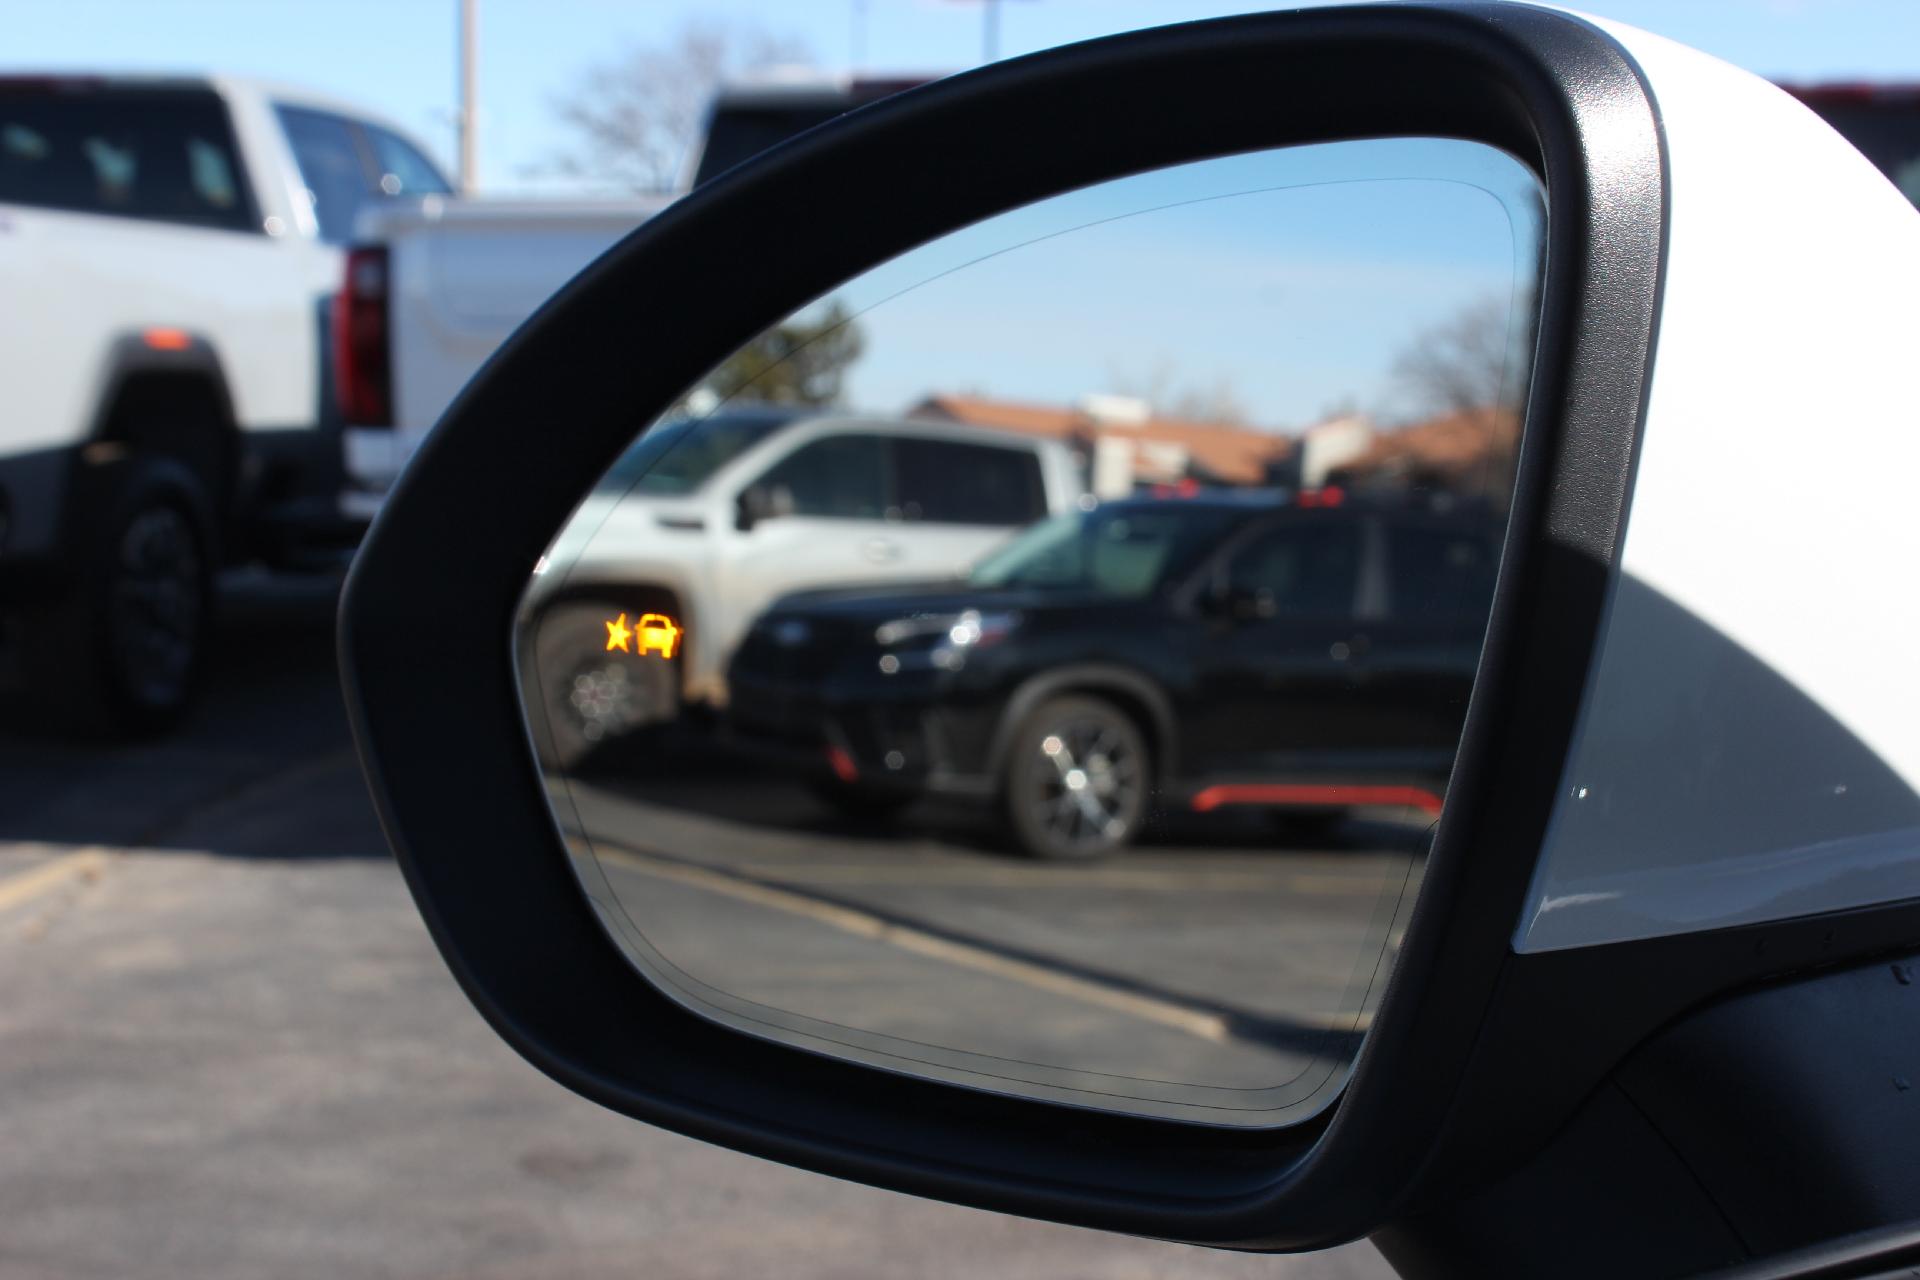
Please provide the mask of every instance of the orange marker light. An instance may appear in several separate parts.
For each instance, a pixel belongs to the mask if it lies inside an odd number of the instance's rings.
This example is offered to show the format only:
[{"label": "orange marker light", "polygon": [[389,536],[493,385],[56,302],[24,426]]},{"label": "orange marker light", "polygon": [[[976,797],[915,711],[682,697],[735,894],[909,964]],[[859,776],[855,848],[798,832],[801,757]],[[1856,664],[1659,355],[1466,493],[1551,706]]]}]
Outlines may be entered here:
[{"label": "orange marker light", "polygon": [[192,343],[192,337],[183,330],[175,328],[150,328],[143,331],[142,340],[146,346],[155,350],[176,352],[188,350]]}]

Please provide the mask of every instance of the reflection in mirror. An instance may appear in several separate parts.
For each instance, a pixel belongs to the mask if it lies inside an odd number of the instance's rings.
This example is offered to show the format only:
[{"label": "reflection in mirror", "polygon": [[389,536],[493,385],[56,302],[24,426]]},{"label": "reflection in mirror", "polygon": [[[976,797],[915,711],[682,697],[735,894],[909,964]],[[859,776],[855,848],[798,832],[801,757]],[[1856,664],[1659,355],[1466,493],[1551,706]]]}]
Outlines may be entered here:
[{"label": "reflection in mirror", "polygon": [[649,424],[560,533],[526,593],[517,641],[530,728],[578,874],[605,926],[648,979],[702,1017],[814,1051],[985,1089],[1209,1124],[1276,1125],[1307,1117],[1337,1094],[1389,971],[1446,789],[1491,605],[1516,461],[1545,207],[1534,175],[1504,152],[1457,141],[1391,138],[1210,159],[1076,190],[966,227],[873,269],[770,328]]}]

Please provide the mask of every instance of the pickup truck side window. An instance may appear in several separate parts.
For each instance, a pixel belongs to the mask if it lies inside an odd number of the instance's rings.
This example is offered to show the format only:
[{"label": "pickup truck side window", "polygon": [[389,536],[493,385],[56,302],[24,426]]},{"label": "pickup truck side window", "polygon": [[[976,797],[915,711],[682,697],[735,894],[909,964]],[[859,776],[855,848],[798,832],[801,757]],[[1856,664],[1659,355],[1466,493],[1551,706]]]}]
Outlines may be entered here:
[{"label": "pickup truck side window", "polygon": [[327,113],[283,104],[274,108],[293,151],[303,180],[310,194],[321,240],[333,244],[343,244],[352,239],[357,211],[370,196],[366,167],[351,125],[342,118]]},{"label": "pickup truck side window", "polygon": [[970,525],[1019,526],[1028,524],[1048,514],[1038,457],[1032,450],[935,439],[902,439],[895,441],[897,500],[905,519]]},{"label": "pickup truck side window", "polygon": [[834,435],[808,443],[769,470],[760,483],[772,493],[778,512],[788,515],[848,519],[882,519],[888,515],[888,440],[878,435]]},{"label": "pickup truck side window", "polygon": [[1450,529],[1440,525],[1402,523],[1388,527],[1388,556],[1389,607],[1395,618],[1431,620],[1462,618],[1485,619],[1491,607],[1500,549],[1494,532],[1469,529]]},{"label": "pickup truck side window", "polygon": [[372,149],[378,174],[377,185],[381,194],[390,197],[406,195],[449,194],[452,188],[436,166],[409,142],[386,130],[373,125],[363,125],[362,129]]},{"label": "pickup truck side window", "polygon": [[0,202],[234,230],[253,230],[257,224],[225,110],[215,93],[200,90],[74,88],[57,84],[0,92]]}]

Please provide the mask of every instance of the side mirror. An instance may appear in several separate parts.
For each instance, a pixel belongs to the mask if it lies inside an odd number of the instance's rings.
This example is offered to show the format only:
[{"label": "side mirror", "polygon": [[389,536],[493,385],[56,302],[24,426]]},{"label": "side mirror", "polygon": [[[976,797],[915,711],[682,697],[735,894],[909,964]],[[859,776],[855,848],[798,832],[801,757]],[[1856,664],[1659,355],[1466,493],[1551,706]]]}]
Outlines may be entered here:
[{"label": "side mirror", "polygon": [[736,499],[735,528],[742,532],[747,532],[774,514],[772,494],[764,484],[754,483],[741,490]]},{"label": "side mirror", "polygon": [[795,505],[793,494],[789,486],[756,482],[742,490],[736,500],[736,529],[747,531],[768,520],[793,515]]},{"label": "side mirror", "polygon": [[[1809,421],[1833,456],[1888,458],[1877,402],[1920,327],[1899,291],[1920,263],[1914,216],[1859,154],[1764,82],[1636,33],[1529,6],[1403,4],[1221,19],[1060,49],[939,81],[849,114],[679,200],[595,263],[511,339],[439,426],[362,550],[342,603],[342,664],[359,747],[399,862],[447,961],[500,1034],[557,1080],[621,1113],[785,1162],[928,1196],[1092,1227],[1249,1249],[1311,1249],[1390,1227],[1443,1260],[1451,1223],[1569,1222],[1610,1243],[1623,1217],[1669,1220],[1661,1189],[1607,1142],[1681,1147],[1587,1110],[1659,1029],[1743,985],[1874,954],[1920,937],[1890,898],[1920,820],[1918,714],[1853,673],[1904,669],[1913,592],[1854,597],[1830,566],[1920,554],[1901,489],[1913,452],[1810,489],[1792,475]],[[1339,690],[1156,611],[1181,573],[1275,501],[1264,479],[1322,404],[1390,404],[1386,378],[1429,315],[1479,316],[1482,362],[1479,400],[1399,431],[1355,419],[1320,440],[1370,496],[1414,475],[1477,498],[1405,528],[1496,515],[1503,554],[1491,611],[1459,634],[1381,654],[1381,680]],[[909,486],[939,496],[943,519],[727,564],[668,562],[658,524],[580,502],[647,425],[703,386],[726,408],[767,385],[770,352],[784,382],[893,443],[835,496],[855,508]],[[607,633],[685,714],[614,752],[602,773],[541,767],[555,714],[628,696],[618,681],[573,685],[540,655],[550,605],[605,599]],[[1170,351],[1248,410],[1204,422],[1075,379]],[[1392,570],[1446,571],[1384,516],[1367,544],[1389,609],[1413,599]],[[1346,815],[1341,856],[1262,838],[1248,810]],[[1599,1194],[1454,1219],[1515,1170]],[[1000,848],[947,841],[925,811],[970,802]],[[644,767],[652,751],[693,768],[710,751],[729,766],[703,791]],[[1098,504],[1058,479],[1084,436]],[[750,487],[736,501],[741,529],[775,512],[776,496]],[[1793,734],[1740,718],[1758,705],[1797,707]],[[424,653],[448,617],[498,621]],[[695,309],[635,309],[639,296],[717,298]],[[1553,1274],[1554,1261],[1508,1259],[1479,1273]],[[1203,607],[1264,617],[1258,594]],[[1168,829],[1124,863],[1154,811]],[[1801,519],[1778,521],[1777,494],[1799,494]],[[1615,1274],[1673,1273],[1638,1258]]]}]

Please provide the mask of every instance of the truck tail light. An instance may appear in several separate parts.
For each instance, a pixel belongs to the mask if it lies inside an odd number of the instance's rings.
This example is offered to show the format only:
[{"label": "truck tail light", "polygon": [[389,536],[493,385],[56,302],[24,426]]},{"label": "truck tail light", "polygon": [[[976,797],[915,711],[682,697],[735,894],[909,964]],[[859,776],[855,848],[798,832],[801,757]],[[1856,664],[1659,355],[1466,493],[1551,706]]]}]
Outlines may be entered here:
[{"label": "truck tail light", "polygon": [[388,251],[382,247],[359,247],[348,251],[342,285],[333,310],[333,342],[336,391],[343,418],[349,426],[392,427],[393,414],[389,312],[390,281]]}]

